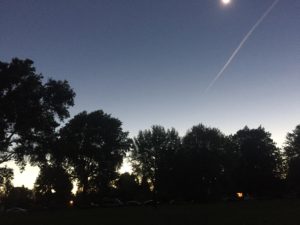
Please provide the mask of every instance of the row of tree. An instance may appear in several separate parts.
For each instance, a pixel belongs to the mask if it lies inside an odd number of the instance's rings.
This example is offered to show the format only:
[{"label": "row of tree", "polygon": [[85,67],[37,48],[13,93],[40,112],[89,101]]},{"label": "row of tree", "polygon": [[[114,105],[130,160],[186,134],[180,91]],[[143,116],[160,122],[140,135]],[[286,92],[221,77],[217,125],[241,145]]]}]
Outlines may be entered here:
[{"label": "row of tree", "polygon": [[[0,62],[0,165],[13,159],[22,169],[26,163],[40,166],[40,172],[34,187],[36,201],[46,205],[52,202],[64,204],[71,199],[72,181],[78,185],[77,200],[82,202],[99,201],[106,196],[117,196],[123,200],[142,199],[166,200],[179,199],[205,201],[219,199],[240,192],[255,196],[277,196],[286,193],[300,193],[300,126],[288,134],[284,149],[277,148],[269,133],[261,127],[255,129],[243,128],[233,135],[226,136],[219,129],[207,127],[201,124],[190,128],[184,137],[180,137],[175,129],[166,129],[161,126],[154,126],[150,129],[142,131],[133,139],[128,137],[128,132],[123,132],[121,121],[100,110],[91,113],[81,112],[62,126],[62,122],[70,116],[68,110],[74,103],[75,94],[66,81],[49,80],[45,83],[42,75],[37,73],[31,60],[14,59],[9,63]],[[0,190],[4,196],[9,196],[9,190],[13,189],[11,183],[13,174],[11,169],[2,166],[0,170]],[[130,158],[133,168],[133,174],[117,174],[125,156]]]}]

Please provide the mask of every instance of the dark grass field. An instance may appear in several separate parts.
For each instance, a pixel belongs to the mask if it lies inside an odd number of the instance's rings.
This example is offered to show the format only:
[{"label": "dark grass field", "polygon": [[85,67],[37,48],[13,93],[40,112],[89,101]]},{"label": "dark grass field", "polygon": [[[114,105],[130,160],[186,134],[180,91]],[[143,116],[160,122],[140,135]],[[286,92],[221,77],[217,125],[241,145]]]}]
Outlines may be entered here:
[{"label": "dark grass field", "polygon": [[156,209],[149,207],[132,207],[85,209],[73,209],[48,212],[29,212],[25,214],[1,214],[0,224],[7,225],[86,225],[94,224],[109,225],[115,225],[119,224],[130,225],[163,225],[167,224],[178,225],[232,225],[300,225],[300,200],[270,200],[268,201],[259,201],[239,202],[223,203],[205,204],[183,205],[166,205],[160,206]]}]

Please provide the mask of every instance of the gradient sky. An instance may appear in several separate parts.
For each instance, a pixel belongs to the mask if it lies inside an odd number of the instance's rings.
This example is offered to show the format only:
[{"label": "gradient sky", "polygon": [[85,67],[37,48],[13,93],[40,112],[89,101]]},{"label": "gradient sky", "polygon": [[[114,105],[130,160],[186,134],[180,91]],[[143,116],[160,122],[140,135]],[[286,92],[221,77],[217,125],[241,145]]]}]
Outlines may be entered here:
[{"label": "gradient sky", "polygon": [[[225,6],[218,0],[81,0],[38,0],[0,0],[0,61],[10,61],[12,57],[29,58],[33,60],[38,71],[46,77],[68,80],[76,93],[75,106],[71,110],[72,116],[84,110],[90,111],[101,109],[122,121],[124,129],[129,131],[131,136],[136,135],[139,130],[148,128],[155,123],[168,127],[175,127],[182,136],[191,126],[201,123],[218,128],[226,134],[234,133],[246,125],[252,128],[262,125],[269,131],[277,144],[281,146],[287,133],[300,123],[300,0],[281,0],[278,4],[248,40],[226,71],[208,93],[204,94],[205,90],[246,34],[268,7],[272,4],[273,0],[232,0],[232,4]],[[16,172],[15,184],[31,186],[37,170],[29,167],[22,176]]]}]

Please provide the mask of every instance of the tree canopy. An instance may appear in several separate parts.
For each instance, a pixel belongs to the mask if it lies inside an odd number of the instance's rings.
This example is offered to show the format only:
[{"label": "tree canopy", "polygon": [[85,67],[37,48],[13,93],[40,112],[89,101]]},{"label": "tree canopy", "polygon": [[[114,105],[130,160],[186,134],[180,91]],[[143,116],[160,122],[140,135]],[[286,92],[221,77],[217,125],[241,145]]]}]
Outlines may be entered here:
[{"label": "tree canopy", "polygon": [[121,174],[117,180],[115,185],[116,185],[117,190],[118,194],[118,196],[122,201],[126,200],[124,201],[134,200],[136,197],[139,190],[139,184],[137,178],[137,177],[132,174],[126,173],[122,174]]},{"label": "tree canopy", "polygon": [[71,193],[73,186],[69,174],[59,165],[46,165],[41,167],[39,175],[36,180],[34,187],[35,196],[37,201],[41,204],[50,206],[48,205],[54,204],[52,205],[63,206],[70,202],[71,197]]},{"label": "tree canopy", "polygon": [[286,156],[289,161],[300,157],[300,125],[297,125],[295,129],[290,133],[287,134],[284,150],[285,150],[285,154]]},{"label": "tree canopy", "polygon": [[254,195],[264,195],[272,193],[272,190],[275,190],[275,185],[282,174],[282,159],[280,151],[276,146],[274,142],[271,138],[271,134],[261,127],[254,129],[250,129],[246,127],[237,132],[233,137],[234,146],[238,154],[237,166],[234,171],[234,175],[238,190],[247,193]]},{"label": "tree canopy", "polygon": [[223,178],[226,170],[224,158],[227,151],[227,141],[225,135],[221,133],[218,129],[206,127],[200,124],[192,127],[183,138],[181,156],[181,163],[179,163],[182,167],[181,177],[183,184],[184,195],[188,198],[203,200],[220,195],[225,187],[222,187]]},{"label": "tree canopy", "polygon": [[117,174],[116,171],[120,167],[124,157],[130,146],[130,141],[127,137],[128,133],[123,131],[121,126],[122,124],[120,120],[114,118],[100,110],[89,113],[83,112],[78,114],[65,125],[59,132],[59,154],[62,154],[69,171],[72,174],[73,178],[78,180],[79,190],[84,193],[91,192],[106,192],[109,187],[111,181],[115,179]]},{"label": "tree canopy", "polygon": [[300,194],[300,125],[298,125],[292,132],[287,134],[284,150],[285,150],[285,155],[287,163],[288,168],[287,175],[288,188],[293,192],[296,192],[299,196]]},{"label": "tree canopy", "polygon": [[8,195],[9,191],[13,188],[12,181],[14,176],[13,171],[11,168],[4,167],[0,167],[0,199],[2,196],[2,198]]},{"label": "tree canopy", "polygon": [[134,170],[137,175],[143,179],[149,181],[153,187],[153,192],[160,196],[164,196],[168,194],[172,187],[173,183],[172,184],[171,174],[173,173],[175,164],[175,157],[180,147],[180,139],[176,130],[172,129],[165,130],[162,126],[152,126],[151,130],[140,131],[136,138],[134,139],[134,143],[131,156]]},{"label": "tree canopy", "polygon": [[59,121],[63,120],[69,116],[68,108],[74,104],[73,100],[75,95],[73,91],[70,87],[67,81],[63,81],[50,79],[46,82],[41,74],[37,73],[32,61],[28,59],[22,60],[15,58],[9,63],[0,62],[0,164],[13,159],[19,162],[23,162],[26,155],[32,162],[43,161],[47,151],[50,151],[52,141],[55,135],[55,130],[59,125]]}]

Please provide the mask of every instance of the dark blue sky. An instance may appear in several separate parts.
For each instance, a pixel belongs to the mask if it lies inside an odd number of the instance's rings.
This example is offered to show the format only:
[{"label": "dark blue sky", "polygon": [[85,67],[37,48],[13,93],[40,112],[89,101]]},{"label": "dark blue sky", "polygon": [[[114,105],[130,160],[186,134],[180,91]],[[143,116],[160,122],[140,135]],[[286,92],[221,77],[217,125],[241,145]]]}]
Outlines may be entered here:
[{"label": "dark blue sky", "polygon": [[232,4],[225,7],[220,4],[220,0],[97,0],[63,0],[40,1],[1,0],[0,5],[0,60],[8,61],[13,57],[34,59],[36,69],[47,77],[58,79],[67,79],[77,94],[75,107],[71,109],[72,115],[84,110],[90,111],[100,109],[117,117],[124,123],[124,129],[135,135],[138,130],[148,128],[155,123],[169,127],[173,126],[183,135],[188,128],[201,122],[206,125],[218,127],[227,134],[234,133],[245,125],[252,127],[262,125],[273,134],[274,140],[281,146],[287,132],[292,130],[300,121],[300,73],[300,0],[281,0],[271,13],[252,35],[229,67],[208,93],[203,93],[247,32],[271,4],[274,0],[232,0]]}]

